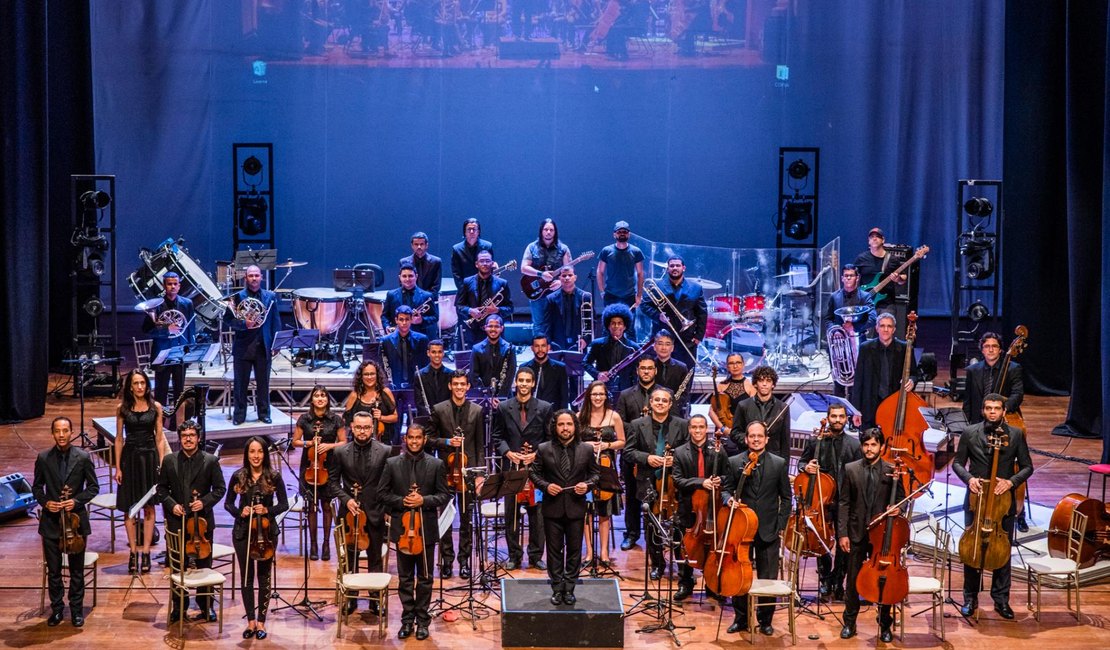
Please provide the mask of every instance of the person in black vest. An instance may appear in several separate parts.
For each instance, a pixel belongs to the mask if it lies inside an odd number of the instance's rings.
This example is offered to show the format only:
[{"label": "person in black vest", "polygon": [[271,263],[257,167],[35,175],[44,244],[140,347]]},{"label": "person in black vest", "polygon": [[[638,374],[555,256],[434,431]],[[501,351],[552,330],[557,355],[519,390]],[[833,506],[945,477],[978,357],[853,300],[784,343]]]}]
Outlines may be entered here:
[{"label": "person in black vest", "polygon": [[428,365],[420,369],[413,386],[414,390],[414,398],[417,410],[420,415],[427,416],[431,415],[431,407],[450,398],[449,384],[450,372],[443,364],[445,348],[443,340],[439,339],[430,340],[427,347]]},{"label": "person in black vest", "polygon": [[541,311],[542,317],[535,330],[536,334],[548,335],[559,350],[584,351],[588,342],[582,336],[582,303],[593,302],[589,293],[576,287],[577,277],[573,268],[566,268],[561,272],[559,277],[561,284],[560,289],[542,299]]},{"label": "person in black vest", "polygon": [[551,404],[553,409],[566,408],[569,403],[569,392],[570,386],[565,363],[549,358],[550,344],[548,337],[541,335],[535,335],[532,340],[531,349],[533,353],[533,358],[520,366],[532,368],[536,377],[535,396]]},{"label": "person in black vest", "polygon": [[[502,471],[528,468],[541,444],[547,440],[552,410],[551,404],[533,397],[535,374],[531,368],[520,368],[516,374],[516,387],[514,397],[501,402],[493,419],[491,437],[499,455],[503,458]],[[520,534],[521,515],[517,495],[510,495],[505,506],[508,561],[504,569],[513,570],[521,567],[523,556]],[[539,505],[533,501],[533,505],[522,504],[529,519],[528,533],[529,537],[528,552],[529,565],[541,570],[547,567],[543,563],[544,539],[544,527]],[[531,451],[524,454],[522,447],[527,442]]]},{"label": "person in black vest", "polygon": [[[993,457],[993,451],[988,442],[991,436],[1001,436],[1005,442],[999,453],[995,494],[1011,492],[1030,478],[1034,471],[1025,434],[1022,429],[1008,425],[1005,420],[1005,398],[996,392],[983,397],[983,421],[968,428],[963,432],[952,468],[957,475],[969,487],[964,502],[966,532],[974,525],[975,515],[969,508],[970,499],[978,497],[989,484]],[[1012,571],[1011,562],[1007,563],[992,572],[991,593],[995,611],[1005,619],[1014,619],[1014,612],[1008,604]],[[978,594],[981,589],[981,570],[964,565],[964,604],[960,611],[966,618],[974,615],[977,608]],[[1000,523],[1012,542],[1017,500],[1011,500],[1011,507]]]},{"label": "person in black vest", "polygon": [[[300,489],[307,505],[305,512],[309,520],[310,559],[314,561],[319,559],[330,560],[330,534],[334,513],[327,483],[309,484],[305,478],[314,454],[324,455],[347,443],[346,428],[341,417],[331,411],[331,399],[326,387],[316,384],[311,393],[309,410],[299,417],[294,430],[292,446],[303,448],[299,468]],[[319,554],[317,516],[318,511],[323,511],[323,554]],[[325,456],[324,465],[326,470],[327,461]]]},{"label": "person in black vest", "polygon": [[592,446],[580,443],[578,422],[573,412],[563,409],[554,414],[552,422],[553,439],[540,445],[530,470],[533,483],[545,496],[541,505],[547,545],[548,571],[553,593],[551,600],[552,605],[574,605],[576,601],[574,591],[581,570],[584,522],[587,508],[586,495],[597,483],[599,474]]},{"label": "person in black vest", "polygon": [[[432,569],[435,565],[435,543],[439,539],[438,522],[438,510],[447,505],[452,496],[447,485],[444,462],[424,452],[427,434],[422,424],[414,423],[408,427],[405,437],[405,452],[387,460],[377,491],[391,515],[390,539],[396,545],[401,538],[403,514],[418,509],[422,520],[421,530],[424,553],[415,555],[397,552],[397,560],[399,581],[397,591],[402,604],[401,627],[397,638],[405,639],[412,635],[414,623],[416,640],[428,639],[430,619],[429,610],[433,582]],[[416,494],[411,490],[415,484]]]},{"label": "person in black vest", "polygon": [[[341,519],[349,512],[360,511],[366,529],[358,534],[368,535],[367,570],[371,572],[382,572],[381,548],[386,536],[384,511],[378,490],[380,478],[386,462],[392,451],[390,446],[374,439],[376,424],[372,415],[364,411],[353,414],[351,425],[354,440],[332,451],[332,467],[329,471],[328,485],[332,497],[340,501],[341,507],[338,515]],[[352,568],[360,561],[355,547],[347,546],[347,558],[353,558]],[[353,598],[347,602],[347,615],[357,609],[357,599]],[[370,611],[377,614],[375,604],[371,603]],[[358,497],[354,496],[357,485]]]},{"label": "person in black vest", "polygon": [[[252,520],[256,520],[255,525],[261,530],[261,519],[268,519],[271,541],[276,547],[279,530],[276,517],[290,508],[281,472],[272,469],[266,440],[256,436],[249,439],[244,449],[243,466],[233,474],[224,505],[234,521],[232,537],[241,576],[241,594],[248,624],[242,635],[244,639],[255,638],[261,640],[267,637],[265,625],[270,598],[271,577],[276,558],[252,559],[248,547],[251,542],[249,533]],[[257,600],[255,585],[257,575]]]},{"label": "person in black vest", "polygon": [[425,232],[418,231],[411,236],[410,243],[413,253],[400,259],[399,263],[402,267],[407,264],[413,266],[417,276],[417,286],[429,292],[438,297],[441,289],[442,279],[442,259],[428,252],[428,238]]},{"label": "person in black vest", "polygon": [[511,291],[507,281],[494,275],[495,264],[492,255],[489,251],[478,252],[476,263],[477,273],[466,278],[459,286],[455,303],[464,344],[469,346],[483,339],[483,331],[489,316],[499,315],[502,323],[511,318],[513,310]]},{"label": "person in black vest", "polygon": [[[693,495],[699,490],[707,491],[711,495],[708,501],[710,510],[718,506],[723,482],[722,477],[729,471],[729,460],[723,448],[718,452],[714,448],[713,442],[708,440],[708,419],[699,413],[688,420],[688,442],[675,450],[673,471],[678,500],[679,526],[674,529],[674,538],[680,542],[686,530],[695,524],[696,516],[692,505]],[[682,601],[692,595],[695,582],[691,565],[683,562],[679,567],[679,587],[674,596],[675,600]]]},{"label": "person in black vest", "polygon": [[273,309],[278,297],[273,291],[261,289],[262,272],[258,266],[252,265],[246,268],[245,289],[232,296],[236,310],[247,299],[257,300],[261,307],[258,311],[247,310],[246,319],[234,318],[230,320],[230,326],[234,333],[232,352],[234,382],[232,423],[238,426],[245,421],[247,405],[247,391],[252,371],[256,381],[256,410],[259,421],[269,425],[272,421],[270,415],[269,389],[272,342],[279,328],[279,316]]},{"label": "person in black vest", "polygon": [[[616,402],[615,410],[625,424],[627,436],[630,432],[628,426],[634,421],[647,415],[650,394],[656,385],[658,367],[653,358],[646,355],[637,360],[635,368],[638,383],[621,391]],[[621,546],[622,550],[627,551],[634,547],[640,538],[641,530],[641,505],[634,472],[635,464],[627,450],[627,444],[620,458],[621,480],[625,487],[625,530]]]},{"label": "person in black vest", "polygon": [[410,388],[418,368],[428,363],[427,349],[429,338],[422,333],[412,330],[413,315],[412,308],[403,305],[396,308],[394,319],[398,329],[381,339],[381,352],[391,370],[390,377],[392,389]]},{"label": "person in black vest", "polygon": [[[402,263],[399,273],[400,287],[387,291],[382,313],[383,324],[399,327],[395,320],[399,307],[406,306],[412,310],[409,312],[411,329],[431,339],[439,336],[438,323],[439,319],[438,304],[435,294],[418,286],[418,276],[412,264]],[[415,313],[418,309],[423,310],[420,314]]]},{"label": "person in black vest", "polygon": [[[211,544],[215,528],[213,509],[225,496],[226,486],[217,456],[199,449],[199,426],[196,421],[187,420],[177,429],[181,450],[174,454],[168,454],[163,458],[157,485],[156,497],[162,504],[166,528],[171,532],[184,534],[185,518],[191,516],[202,517],[207,523],[206,539]],[[196,598],[201,613],[195,618],[212,622],[217,621],[217,615],[212,606],[211,591],[199,591]],[[189,604],[176,599],[170,604],[170,623],[178,621]],[[211,568],[212,558],[210,554],[208,558],[198,558],[195,563],[198,568]],[[174,562],[182,562],[184,558],[176,558]]]},{"label": "person in black vest", "polygon": [[729,436],[741,452],[746,450],[746,440],[747,424],[756,421],[762,422],[767,428],[767,450],[784,459],[790,459],[790,417],[787,404],[772,394],[778,380],[777,372],[769,366],[760,366],[753,372],[753,381],[756,391],[754,396],[742,400],[734,407],[733,426]]},{"label": "person in black vest", "polygon": [[[173,347],[191,345],[195,344],[194,308],[190,299],[179,294],[181,284],[179,274],[170,270],[163,275],[164,300],[143,323],[142,331],[149,334],[152,340],[151,353],[151,361],[157,358],[162,351]],[[169,393],[169,383],[173,383],[175,397],[180,396],[185,388],[185,365],[181,363],[162,364],[155,368],[155,399],[162,404],[166,404]],[[165,315],[171,310],[180,313],[180,319]],[[183,328],[179,323],[184,323]]]},{"label": "person in black vest", "polygon": [[[876,411],[883,400],[899,390],[907,342],[895,338],[896,320],[893,314],[885,312],[878,316],[876,328],[877,338],[861,344],[856,366],[854,383],[850,391],[850,401],[860,411],[860,415],[854,417],[855,424],[864,428],[874,428]],[[912,390],[917,370],[916,363],[911,354],[910,376],[906,382],[905,390]]]},{"label": "person in black vest", "polygon": [[[798,468],[811,475],[815,475],[818,470],[828,474],[841,486],[844,465],[863,457],[858,439],[844,435],[848,417],[844,404],[834,403],[828,406],[827,415],[827,436],[820,444],[820,458],[817,453],[819,440],[815,438],[808,439],[798,461]],[[828,596],[835,600],[843,600],[844,592],[843,581],[847,570],[848,552],[835,549],[835,563],[831,554],[824,554],[817,558],[817,565],[819,580],[819,593],[823,596]],[[837,505],[834,501],[827,514],[834,525],[838,516]]]},{"label": "person in black vest", "polygon": [[[62,577],[62,517],[76,514],[79,522],[76,532],[87,538],[91,531],[86,505],[99,493],[99,485],[89,453],[71,444],[72,422],[62,415],[52,420],[51,429],[54,445],[36,456],[32,489],[33,496],[42,509],[38,526],[47,572],[47,582],[51,611],[46,625],[53,627],[63,621],[64,587]],[[68,554],[69,578],[68,597],[73,627],[82,627],[84,623],[83,608],[84,584],[84,552]],[[64,497],[63,492],[67,487],[69,495]]]},{"label": "person in black vest", "polygon": [[[856,586],[858,574],[863,563],[872,553],[869,535],[869,523],[887,508],[891,488],[896,490],[896,501],[904,497],[901,480],[894,482],[892,466],[879,456],[885,439],[879,428],[863,430],[859,436],[862,458],[845,464],[838,487],[838,511],[837,524],[838,550],[848,554],[844,617],[841,638],[848,639],[856,635],[856,621],[860,607],[860,600]],[[892,641],[891,628],[893,621],[890,605],[880,605],[878,615],[881,641],[888,643]]]},{"label": "person in black vest", "polygon": [[457,289],[461,292],[465,278],[472,275],[480,252],[488,251],[492,261],[493,247],[491,242],[480,238],[481,229],[479,221],[474,218],[467,218],[463,224],[463,231],[464,239],[453,246],[451,260],[452,273]]},{"label": "person in black vest", "polygon": [[[748,423],[745,444],[745,452],[731,458],[729,471],[723,487],[723,497],[729,506],[734,498],[754,510],[759,522],[758,530],[750,547],[757,577],[761,579],[774,579],[778,577],[781,536],[790,515],[792,493],[787,470],[789,461],[769,451],[765,423],[758,421]],[[748,596],[735,596],[732,600],[735,620],[727,631],[732,634],[748,629]],[[756,614],[760,633],[772,636],[774,607],[757,607]],[[745,467],[753,463],[749,476],[744,476]],[[760,597],[759,603],[773,602],[772,598]]]}]

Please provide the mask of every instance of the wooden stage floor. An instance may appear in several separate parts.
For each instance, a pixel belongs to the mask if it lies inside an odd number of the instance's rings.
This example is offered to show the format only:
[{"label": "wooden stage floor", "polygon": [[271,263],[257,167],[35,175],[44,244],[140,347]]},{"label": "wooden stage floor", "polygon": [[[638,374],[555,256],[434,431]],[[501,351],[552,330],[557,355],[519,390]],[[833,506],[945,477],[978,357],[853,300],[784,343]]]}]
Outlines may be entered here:
[{"label": "wooden stage floor", "polygon": [[[86,595],[86,627],[76,631],[67,621],[50,629],[40,608],[41,550],[35,519],[24,517],[0,524],[0,556],[6,568],[0,590],[0,640],[7,647],[30,647],[57,644],[67,648],[185,647],[271,646],[277,648],[307,648],[405,645],[396,638],[401,607],[393,595],[386,639],[377,639],[375,619],[353,617],[341,640],[335,640],[335,606],[322,607],[323,622],[309,621],[289,611],[269,615],[267,641],[242,641],[241,598],[225,595],[226,624],[220,636],[214,623],[187,627],[184,640],[166,631],[166,583],[157,572],[148,577],[159,603],[140,588],[125,598],[128,581],[124,545],[117,543],[116,553],[109,553],[107,524],[95,524],[89,548],[101,553],[98,606],[91,610],[91,591]],[[928,630],[928,613],[908,620],[906,640],[892,645],[911,648],[1106,647],[1110,641],[1110,586],[1106,581],[1084,588],[1082,625],[1064,610],[1063,592],[1046,592],[1042,621],[1038,624],[1025,607],[1025,583],[1015,580],[1010,602],[1018,617],[1013,623],[1000,619],[990,608],[989,594],[983,592],[979,601],[988,605],[977,625],[966,623],[951,606],[946,608],[947,642],[943,643]],[[1048,432],[1064,418],[1068,398],[1027,397],[1024,411],[1031,430],[1031,447],[1074,459],[1055,458],[1035,452],[1033,459],[1037,470],[1030,485],[1032,500],[1050,509],[1065,493],[1086,491],[1087,469],[1078,459],[1098,460],[1102,442],[1054,437]],[[30,481],[35,454],[50,445],[49,419],[58,414],[78,418],[77,399],[49,397],[46,418],[0,427],[0,469],[3,473],[22,472]],[[678,635],[683,648],[737,647],[748,642],[746,636],[724,634],[732,613],[726,609],[720,640],[714,640],[720,611],[715,602],[687,601],[676,624],[696,626]],[[477,621],[475,631],[466,619],[449,622],[435,618],[428,641],[407,641],[417,647],[458,648],[494,648],[500,646],[500,620],[495,616]],[[865,609],[859,619],[859,636],[846,642],[839,639],[839,621],[827,613],[824,622],[803,612],[798,621],[799,646],[849,648],[878,646],[874,612]],[[287,600],[299,600],[303,569],[296,534],[293,530],[279,550],[276,585]],[[621,586],[626,608],[632,603],[631,595],[642,591],[644,556],[641,545],[628,552],[613,551],[616,566],[624,576]],[[625,619],[625,646],[641,648],[672,648],[671,638],[664,633],[636,634],[636,630],[655,621],[643,614]],[[335,562],[312,562],[310,583],[313,599],[331,599]],[[756,646],[789,647],[785,610],[775,613],[775,637],[757,637]],[[86,405],[86,429],[91,432],[91,418],[111,416],[115,400],[93,397]],[[227,476],[242,462],[233,442],[224,450],[222,464]],[[961,570],[957,562],[952,575],[954,597],[960,601]],[[811,562],[804,576],[803,591],[813,589],[815,578]],[[516,577],[543,578],[545,574],[530,569],[514,572]],[[215,541],[229,543],[229,528],[219,527]],[[222,508],[217,509],[218,525],[231,524]],[[446,582],[448,587],[463,584],[457,577]],[[831,612],[838,615],[842,606],[835,602]],[[451,603],[461,599],[460,595],[448,594]],[[495,595],[486,601],[497,606]]]}]

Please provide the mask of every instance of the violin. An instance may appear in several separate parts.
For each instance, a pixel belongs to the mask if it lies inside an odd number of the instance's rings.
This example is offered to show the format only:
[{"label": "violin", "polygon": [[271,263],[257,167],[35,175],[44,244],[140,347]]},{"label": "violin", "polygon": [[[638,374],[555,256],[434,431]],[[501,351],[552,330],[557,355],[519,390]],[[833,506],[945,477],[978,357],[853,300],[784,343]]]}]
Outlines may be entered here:
[{"label": "violin", "polygon": [[[812,475],[800,470],[794,481],[794,491],[796,498],[796,513],[788,522],[784,539],[791,540],[797,532],[803,534],[805,538],[803,553],[811,556],[818,557],[831,552],[836,542],[835,524],[827,515],[836,493],[836,481],[828,472],[822,472],[819,466],[817,473]],[[822,419],[820,428],[816,431],[817,441],[814,456],[819,461],[822,444],[828,436],[827,419]]]},{"label": "violin", "polygon": [[[515,496],[517,505],[523,504],[530,508],[536,506],[535,490],[534,486],[530,478],[529,478],[521,489]],[[530,443],[526,441],[522,445],[521,449],[519,453],[523,455],[530,455],[533,451]],[[523,469],[519,462],[514,464],[516,470]]]},{"label": "violin", "polygon": [[461,427],[456,427],[454,432],[456,436],[463,437],[464,441],[462,445],[449,453],[446,460],[447,470],[447,483],[449,487],[457,492],[464,492],[466,487],[465,480],[465,471],[468,461],[464,451],[465,445],[465,433]]},{"label": "violin", "polygon": [[884,399],[878,407],[875,418],[877,425],[887,434],[887,441],[881,457],[894,465],[901,460],[908,471],[902,475],[903,487],[907,495],[914,491],[911,481],[923,484],[932,480],[935,471],[934,454],[925,449],[923,435],[929,426],[920,410],[928,406],[923,399],[904,387],[909,378],[917,327],[917,312],[910,312],[907,317],[905,355],[899,390]]},{"label": "violin", "polygon": [[[710,552],[716,547],[716,510],[712,506],[717,503],[717,489],[707,490],[698,488],[691,496],[691,507],[695,517],[694,524],[684,532],[682,541],[687,561],[694,568],[703,569]],[[715,454],[709,478],[718,477],[718,467],[721,450],[723,432],[719,430],[715,433],[714,448]]]},{"label": "violin", "polygon": [[[383,441],[385,430],[385,423],[379,418],[375,418],[375,440]],[[378,410],[380,411],[382,404],[381,397],[374,399],[370,405],[371,411]]]},{"label": "violin", "polygon": [[[424,551],[424,540],[422,526],[422,513],[420,508],[414,507],[405,511],[401,517],[401,533],[397,543],[397,551],[408,555],[422,555]],[[419,494],[418,485],[414,482],[410,489],[410,496]]]},{"label": "violin", "polygon": [[724,529],[713,551],[708,555],[703,572],[706,586],[719,596],[739,596],[747,594],[751,587],[754,576],[750,556],[750,547],[758,530],[758,518],[754,510],[742,503],[743,486],[760,459],[757,452],[749,452],[749,461],[745,466],[730,505],[721,507],[717,514],[717,522],[725,521]]},{"label": "violin", "polygon": [[271,522],[268,516],[254,514],[253,506],[261,504],[262,495],[256,491],[251,498],[252,507],[249,520],[248,547],[248,556],[250,560],[260,561],[273,560],[275,553],[274,537],[271,533]]},{"label": "violin", "polygon": [[[80,534],[80,517],[75,511],[59,511],[61,523],[61,535],[59,539],[59,546],[63,554],[81,554],[85,552],[86,544],[86,538]],[[68,484],[62,488],[58,501],[68,501],[72,496],[72,488]]]},{"label": "violin", "polygon": [[319,451],[320,435],[321,428],[314,425],[314,442],[309,458],[309,464],[305,469],[303,478],[306,484],[318,487],[326,484],[329,477],[326,467],[327,451]]},{"label": "violin", "polygon": [[[360,507],[358,510],[348,510],[345,516],[346,529],[345,534],[345,545],[356,549],[356,559],[359,552],[369,549],[369,535],[366,528],[367,519]],[[355,483],[352,487],[353,497],[357,503],[362,490],[361,484]],[[356,573],[359,565],[357,559],[354,563]]]},{"label": "violin", "polygon": [[[212,544],[207,537],[208,521],[200,515],[200,510],[183,516],[186,539],[185,544],[185,555],[199,561],[209,558],[212,552]],[[198,490],[193,490],[191,502],[200,499]]]},{"label": "violin", "polygon": [[[857,576],[856,587],[861,599],[884,605],[894,605],[902,602],[909,593],[909,573],[904,561],[904,550],[910,539],[909,522],[901,515],[888,514],[881,518],[882,526],[874,524],[869,533],[869,538],[872,550],[871,555],[861,568]],[[887,510],[893,510],[897,503],[897,490],[903,474],[908,473],[905,466],[899,459],[895,462]]]},{"label": "violin", "polygon": [[710,408],[715,413],[723,428],[731,429],[733,424],[733,410],[732,399],[729,395],[720,392],[717,377],[717,367],[715,363],[711,370],[713,393],[710,398]]},{"label": "violin", "polygon": [[[599,468],[603,467],[614,468],[614,462],[612,454],[603,452],[599,447],[595,455],[595,460]],[[599,484],[593,489],[593,497],[595,501],[607,501],[615,496],[615,491],[601,489],[599,480]],[[596,430],[598,433],[598,440],[600,440],[600,430]]]},{"label": "violin", "polygon": [[1072,514],[1076,510],[1087,516],[1087,526],[1078,563],[1080,568],[1087,568],[1093,565],[1101,558],[1110,558],[1110,505],[1077,493],[1071,493],[1062,498],[1054,508],[1050,521],[1050,528],[1048,534],[1048,548],[1051,557],[1067,558]]},{"label": "violin", "polygon": [[987,446],[993,449],[990,483],[980,482],[980,494],[969,494],[968,510],[973,513],[973,523],[964,530],[959,542],[959,555],[964,564],[982,570],[995,570],[1011,562],[1011,545],[1009,534],[1002,527],[1003,517],[1009,512],[1012,502],[1012,495],[1009,490],[997,495],[994,493],[998,480],[998,463],[1000,450],[1009,444],[1009,434],[1001,426],[990,433],[985,428]]},{"label": "violin", "polygon": [[[668,472],[668,466],[666,462],[661,468],[661,475],[654,480],[654,486],[658,497],[652,505],[652,512],[661,519],[670,519],[675,513],[677,506],[676,491],[673,479],[673,472]],[[673,451],[668,443],[665,447],[663,457],[667,459],[673,458]]]}]

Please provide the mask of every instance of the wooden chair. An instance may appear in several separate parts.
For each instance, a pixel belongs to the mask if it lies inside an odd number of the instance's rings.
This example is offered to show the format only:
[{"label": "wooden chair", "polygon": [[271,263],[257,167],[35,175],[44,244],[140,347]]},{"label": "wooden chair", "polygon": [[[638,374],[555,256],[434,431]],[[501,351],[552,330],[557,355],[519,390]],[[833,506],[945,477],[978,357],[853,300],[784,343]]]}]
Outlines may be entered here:
[{"label": "wooden chair", "polygon": [[117,528],[124,528],[125,514],[117,510],[117,496],[115,492],[114,467],[114,447],[110,445],[89,451],[99,485],[107,486],[107,490],[100,492],[86,505],[90,521],[108,521],[110,526],[109,549],[110,554],[115,552],[116,533]]},{"label": "wooden chair", "polygon": [[926,576],[910,576],[908,596],[896,607],[899,613],[900,640],[904,641],[905,623],[905,609],[910,606],[910,597],[916,595],[931,595],[932,618],[929,629],[939,628],[941,641],[945,641],[944,608],[945,570],[945,560],[950,550],[951,534],[936,523],[934,518],[930,516],[930,527],[934,534],[934,542],[931,556],[930,573]]},{"label": "wooden chair", "polygon": [[[389,587],[392,575],[388,573],[353,573],[350,567],[356,558],[349,558],[345,542],[346,522],[340,518],[334,528],[335,546],[337,557],[336,592],[335,602],[338,608],[336,639],[341,636],[343,624],[347,621],[346,606],[348,599],[356,598],[359,591],[367,592],[367,599],[378,603],[378,633],[380,638],[384,638],[388,624],[388,609]],[[388,543],[383,543],[381,551],[383,567],[387,565]]]},{"label": "wooden chair", "polygon": [[210,589],[213,597],[219,604],[219,633],[222,634],[224,617],[223,602],[223,594],[226,576],[218,571],[206,568],[188,569],[184,551],[184,531],[173,532],[167,529],[165,533],[167,548],[167,560],[170,570],[169,578],[170,606],[167,612],[167,625],[169,613],[174,609],[172,602],[176,599],[180,616],[178,622],[178,636],[182,636],[186,613],[186,603],[190,597],[203,589]]},{"label": "wooden chair", "polygon": [[[95,609],[97,604],[98,584],[97,578],[99,554],[95,552],[86,550],[84,554],[84,561],[82,569],[86,586],[91,582],[93,596],[92,605]],[[42,581],[40,595],[40,609],[45,609],[45,601],[47,590],[48,570],[45,558],[41,561],[42,571]],[[67,555],[63,553],[61,557],[61,572],[64,581],[69,577],[70,569]],[[41,518],[41,510],[35,510],[35,518]]]},{"label": "wooden chair", "polygon": [[[1072,512],[1069,533],[1066,558],[1048,557],[1038,557],[1027,560],[1026,565],[1029,575],[1027,583],[1027,608],[1034,612],[1034,617],[1039,623],[1041,610],[1041,593],[1043,588],[1065,588],[1067,595],[1066,609],[1075,616],[1077,621],[1081,620],[1079,572],[1079,563],[1089,518],[1077,509]],[[1073,587],[1075,591],[1075,610],[1071,609],[1071,594]],[[1032,591],[1036,591],[1036,602],[1034,607]]]},{"label": "wooden chair", "polygon": [[137,367],[149,375],[151,370],[152,339],[137,339],[133,338],[133,345],[136,362]]},{"label": "wooden chair", "polygon": [[[787,604],[789,620],[788,624],[793,646],[797,641],[795,618],[795,604],[798,599],[797,584],[799,574],[798,568],[805,543],[804,535],[799,531],[790,542],[783,555],[781,579],[754,579],[748,594],[748,621],[750,636],[750,643],[754,645],[757,624],[756,611],[758,607],[776,607],[780,604]],[[757,603],[758,596],[772,598],[773,602]]]}]

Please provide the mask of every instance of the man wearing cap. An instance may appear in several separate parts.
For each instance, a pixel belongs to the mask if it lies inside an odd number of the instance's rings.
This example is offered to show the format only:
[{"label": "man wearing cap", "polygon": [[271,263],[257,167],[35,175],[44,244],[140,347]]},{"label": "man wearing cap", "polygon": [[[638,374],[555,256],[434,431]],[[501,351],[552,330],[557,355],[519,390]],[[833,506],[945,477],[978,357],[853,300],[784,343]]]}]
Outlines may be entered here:
[{"label": "man wearing cap", "polygon": [[[630,235],[630,227],[627,221],[621,220],[614,225],[614,244],[605,247],[601,252],[598,259],[597,274],[598,287],[602,294],[604,306],[619,303],[624,304],[635,310],[640,306],[643,296],[644,268],[643,264],[645,257],[641,249],[629,243]],[[630,338],[636,338],[631,322],[628,334]]]},{"label": "man wearing cap", "polygon": [[[872,227],[868,233],[868,250],[859,254],[853,263],[858,271],[860,286],[866,288],[873,285],[884,276],[891,274],[899,265],[884,248],[885,240],[885,235],[882,229],[878,227]],[[896,289],[888,285],[884,292],[885,296],[876,302],[876,312],[892,311],[894,301],[893,297]],[[894,277],[893,284],[902,285],[906,283],[907,276],[903,273]],[[899,318],[900,323],[905,318]]]}]

